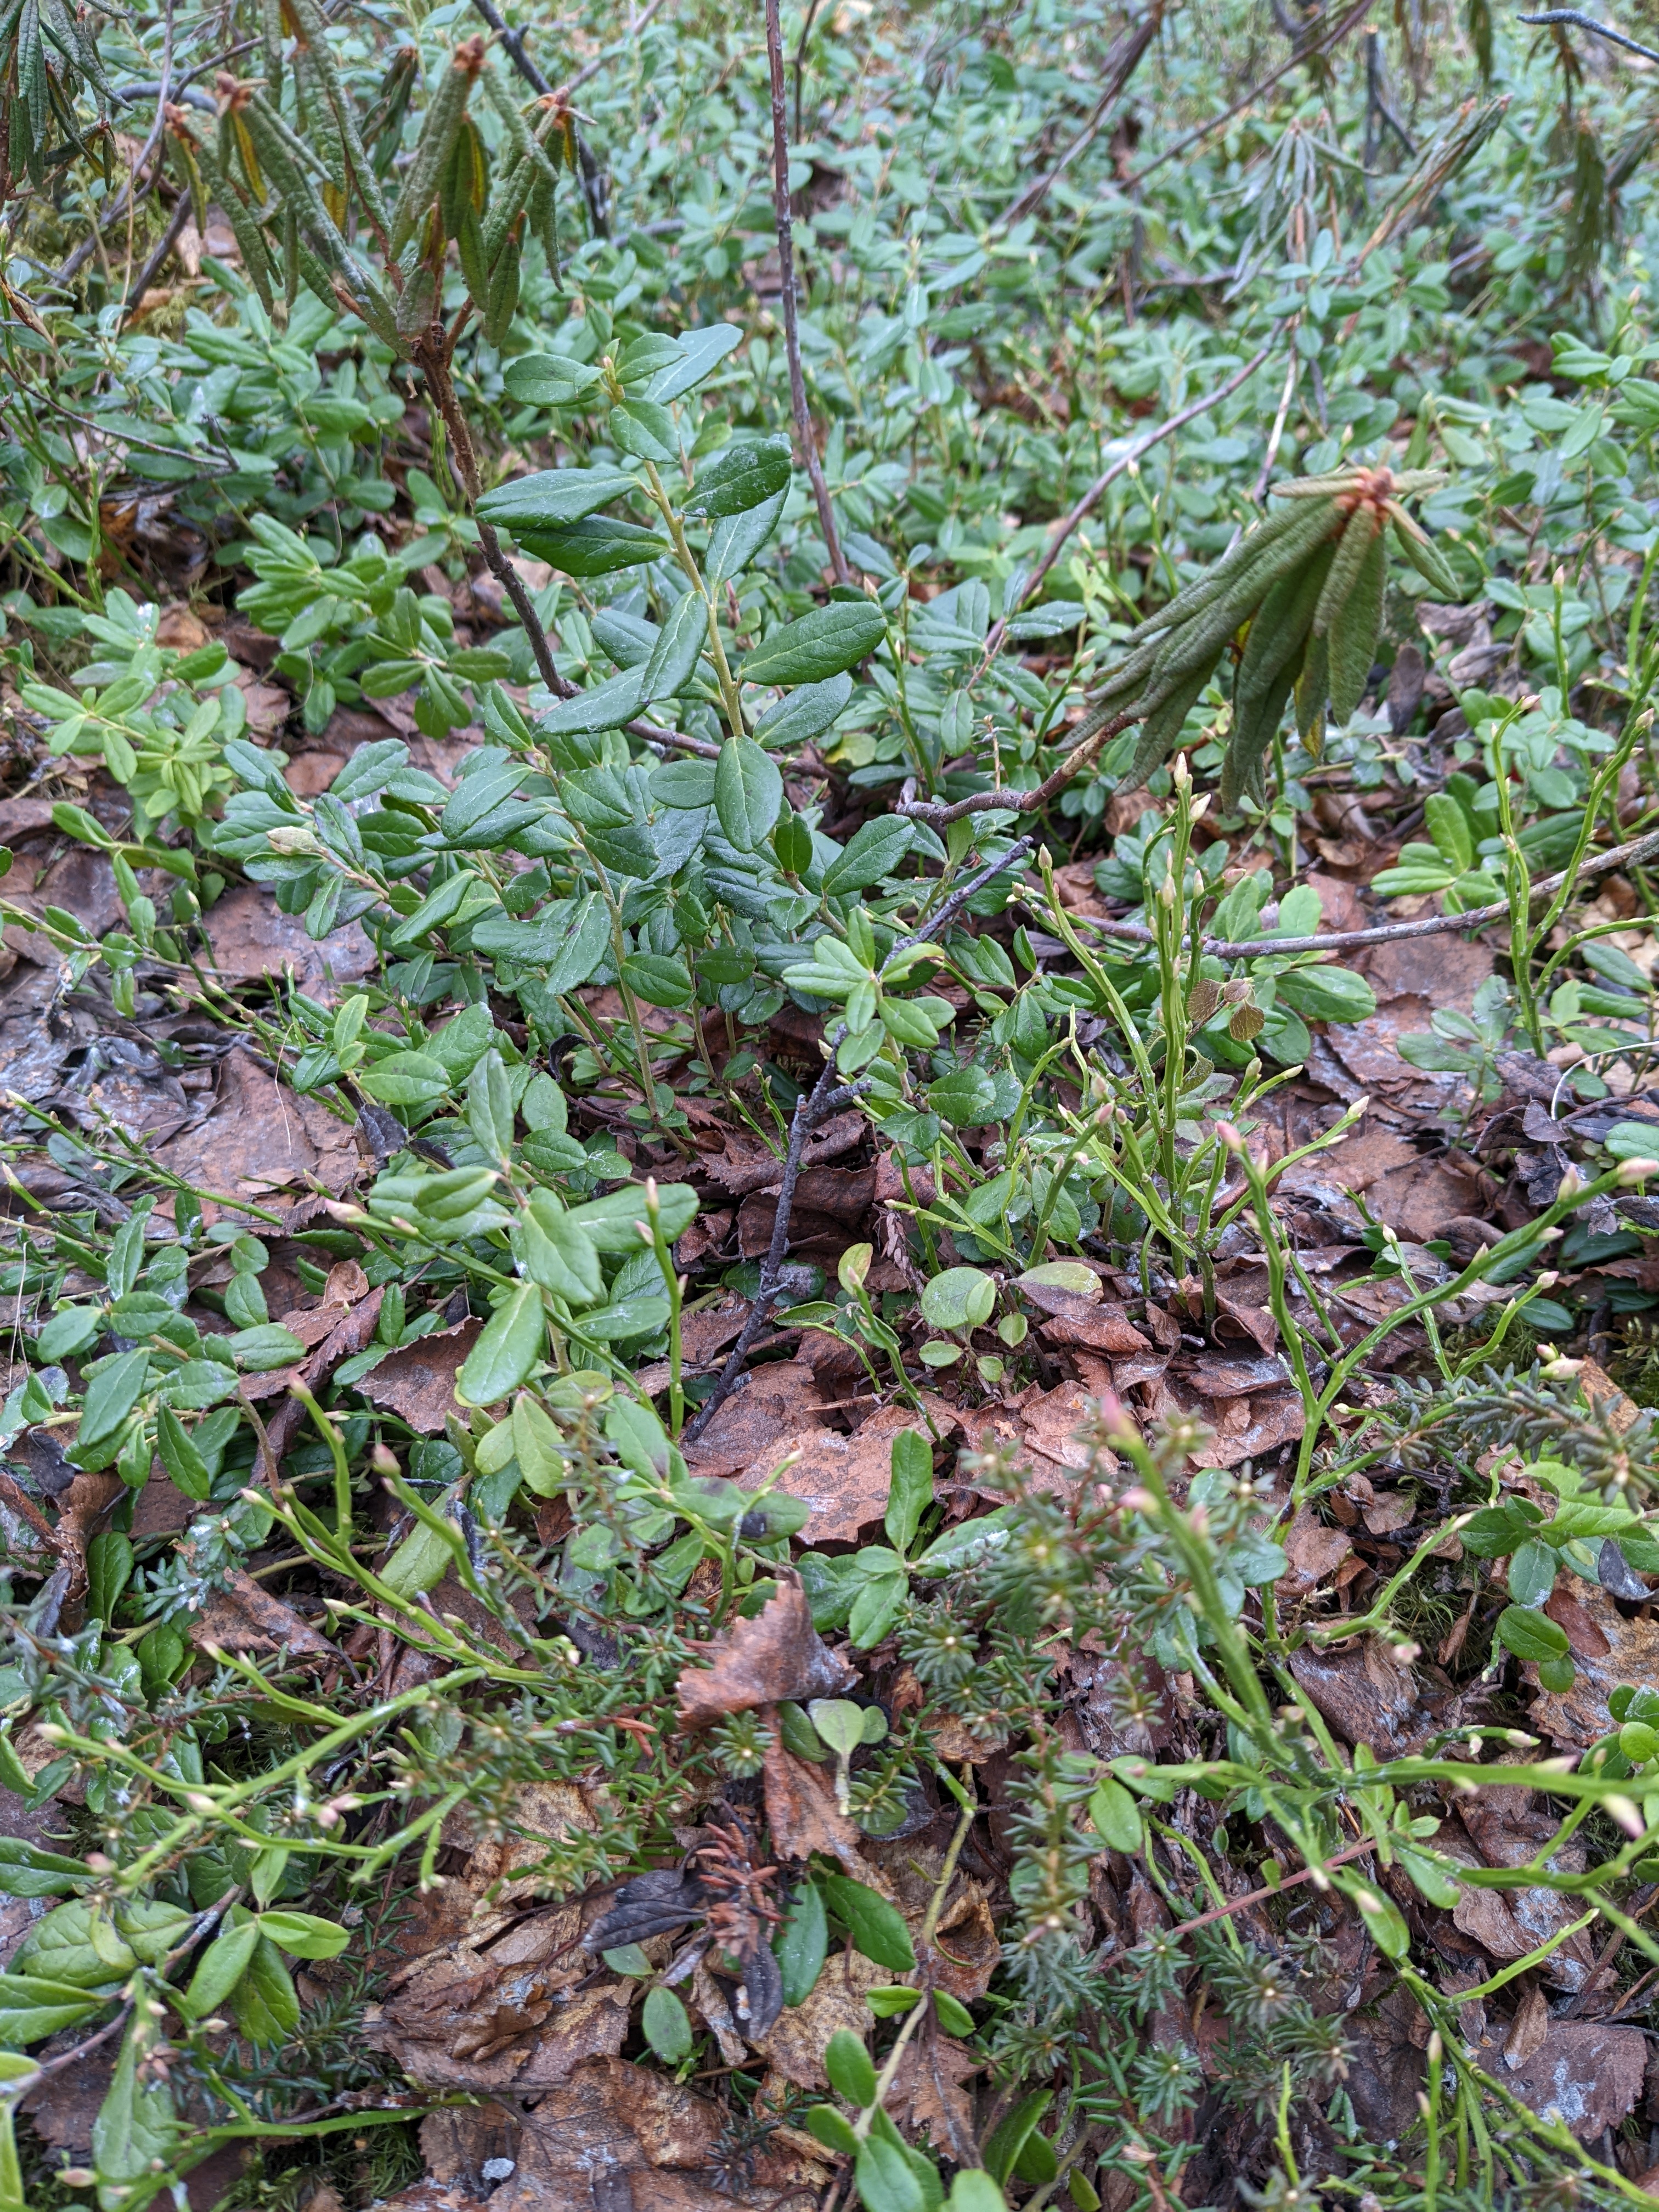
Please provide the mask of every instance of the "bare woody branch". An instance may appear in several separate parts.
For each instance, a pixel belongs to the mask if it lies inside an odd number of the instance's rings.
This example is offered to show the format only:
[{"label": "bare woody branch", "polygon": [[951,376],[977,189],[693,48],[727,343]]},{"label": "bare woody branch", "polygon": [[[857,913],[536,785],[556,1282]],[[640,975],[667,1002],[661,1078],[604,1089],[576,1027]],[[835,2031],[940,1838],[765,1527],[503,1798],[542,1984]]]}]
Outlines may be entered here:
[{"label": "bare woody branch", "polygon": [[[1455,914],[1449,913],[1358,930],[1297,937],[1272,937],[1237,942],[1206,936],[1201,942],[1204,952],[1224,959],[1350,949],[1483,928],[1511,919],[1511,906],[1506,900]],[[1586,859],[1575,872],[1578,884],[1659,856],[1659,830]],[[1145,945],[1155,942],[1154,933],[1144,925],[1103,917],[1073,915],[1073,924]],[[1569,882],[1567,871],[1534,882],[1528,896],[1533,902],[1553,896]]]}]

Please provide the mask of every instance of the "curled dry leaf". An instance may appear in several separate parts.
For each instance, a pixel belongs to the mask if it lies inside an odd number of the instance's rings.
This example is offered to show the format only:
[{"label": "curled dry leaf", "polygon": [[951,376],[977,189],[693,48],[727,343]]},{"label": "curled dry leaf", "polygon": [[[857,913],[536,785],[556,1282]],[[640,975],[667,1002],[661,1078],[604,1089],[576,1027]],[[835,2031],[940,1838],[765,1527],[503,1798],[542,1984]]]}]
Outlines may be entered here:
[{"label": "curled dry leaf", "polygon": [[1550,2034],[1551,2022],[1548,2004],[1540,1984],[1534,1984],[1526,1990],[1519,2002],[1504,2042],[1504,2063],[1512,2071],[1523,2067],[1541,2048]]},{"label": "curled dry leaf", "polygon": [[793,1569],[779,1568],[777,1591],[752,1619],[738,1620],[716,1638],[690,1647],[710,1663],[684,1669],[676,1686],[679,1719],[684,1729],[702,1729],[730,1715],[787,1700],[840,1696],[856,1680],[852,1666],[830,1651],[812,1626],[810,1607],[799,1575]]},{"label": "curled dry leaf", "polygon": [[395,2058],[412,2081],[423,2087],[497,2092],[562,2081],[585,2059],[618,2053],[627,2033],[632,1984],[611,1973],[597,1973],[582,1943],[584,1906],[563,1904],[530,1913],[495,1940],[481,1942],[471,1933],[424,1956],[395,1977],[392,1994],[366,2016],[369,2043]]},{"label": "curled dry leaf", "polygon": [[1290,1574],[1279,1585],[1281,1591],[1298,1595],[1310,1590],[1336,1570],[1351,1549],[1349,1539],[1341,1529],[1327,1526],[1310,1507],[1299,1509],[1282,1541],[1290,1565]]},{"label": "curled dry leaf", "polygon": [[583,1939],[586,1948],[595,1953],[641,1942],[659,1935],[676,1932],[704,1914],[709,1903],[702,1884],[695,1873],[680,1868],[652,1869],[620,1885],[609,1911],[589,1929]]},{"label": "curled dry leaf", "polygon": [[976,2156],[972,2099],[964,2085],[986,2067],[987,2060],[958,2040],[942,2034],[929,2034],[925,2029],[904,2049],[886,2107],[902,2130],[929,2136],[936,2149],[962,2164],[971,2164]]}]

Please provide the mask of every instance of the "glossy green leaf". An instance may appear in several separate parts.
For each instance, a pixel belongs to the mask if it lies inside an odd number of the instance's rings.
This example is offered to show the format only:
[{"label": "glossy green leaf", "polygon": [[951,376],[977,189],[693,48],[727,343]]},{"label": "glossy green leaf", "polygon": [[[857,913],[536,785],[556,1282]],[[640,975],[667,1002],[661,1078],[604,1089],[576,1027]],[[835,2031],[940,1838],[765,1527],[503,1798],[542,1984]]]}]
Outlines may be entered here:
[{"label": "glossy green leaf", "polygon": [[472,1406],[489,1406],[506,1398],[525,1382],[546,1349],[546,1322],[540,1287],[532,1283],[518,1285],[493,1313],[460,1371],[455,1391],[460,1402]]},{"label": "glossy green leaf", "polygon": [[817,1875],[830,1910],[851,1936],[856,1948],[877,1964],[899,1972],[912,1971],[916,1962],[908,1925],[896,1907],[872,1889],[842,1874],[823,1872]]},{"label": "glossy green leaf", "polygon": [[774,761],[751,739],[732,737],[724,744],[715,769],[714,803],[722,830],[729,842],[741,852],[757,852],[769,836],[783,801],[782,777]]},{"label": "glossy green leaf", "polygon": [[874,603],[835,601],[772,631],[743,661],[743,682],[781,686],[821,682],[849,669],[872,652],[886,634],[885,617]]}]

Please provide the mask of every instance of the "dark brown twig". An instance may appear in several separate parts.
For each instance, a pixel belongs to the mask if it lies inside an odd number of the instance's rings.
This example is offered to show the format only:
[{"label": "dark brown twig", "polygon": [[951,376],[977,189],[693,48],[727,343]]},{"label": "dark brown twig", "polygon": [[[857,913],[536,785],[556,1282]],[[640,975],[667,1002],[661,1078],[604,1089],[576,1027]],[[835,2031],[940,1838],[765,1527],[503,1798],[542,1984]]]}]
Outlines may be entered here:
[{"label": "dark brown twig", "polygon": [[838,1084],[833,1055],[827,1062],[811,1093],[799,1099],[793,1119],[770,1241],[750,1310],[710,1394],[684,1433],[683,1444],[694,1443],[735,1386],[750,1346],[767,1322],[772,1305],[781,1291],[781,1274],[787,1251],[792,1209],[805,1142],[812,1129],[857,1094],[858,1086]]},{"label": "dark brown twig", "polygon": [[[750,1310],[710,1394],[684,1433],[682,1444],[694,1444],[736,1385],[745,1358],[782,1289],[781,1276],[787,1252],[792,1210],[805,1143],[811,1131],[860,1094],[865,1085],[837,1082],[834,1052],[846,1025],[838,1024],[836,1036],[828,1041],[830,1054],[811,1091],[799,1099],[793,1115],[770,1240]],[[912,934],[898,940],[883,963],[883,974],[899,953],[929,939],[946,927],[984,885],[1022,860],[1034,842],[1029,836],[1018,840],[1007,854],[989,863],[951,896]]]},{"label": "dark brown twig", "polygon": [[[490,0],[471,0],[475,9],[496,34],[517,72],[544,99],[555,97],[558,91],[529,56],[524,43],[524,32],[509,27]],[[577,132],[576,143],[584,196],[596,236],[609,237],[603,172],[585,138]]]},{"label": "dark brown twig", "polygon": [[189,195],[181,195],[164,234],[131,286],[121,313],[121,324],[123,330],[141,308],[145,295],[173,251],[192,211]]},{"label": "dark brown twig", "polygon": [[1104,88],[1083,129],[1048,173],[1031,182],[1004,211],[996,226],[998,231],[1008,231],[1039,206],[1071,163],[1094,141],[1161,27],[1163,11],[1161,0],[1149,10],[1146,17],[1114,46],[1103,64]]},{"label": "dark brown twig", "polygon": [[775,222],[780,265],[781,296],[794,424],[802,459],[810,478],[822,530],[836,581],[844,586],[853,581],[842,548],[807,402],[799,346],[788,172],[788,134],[786,111],[785,65],[778,0],[765,0],[765,30],[769,66],[772,118]]}]

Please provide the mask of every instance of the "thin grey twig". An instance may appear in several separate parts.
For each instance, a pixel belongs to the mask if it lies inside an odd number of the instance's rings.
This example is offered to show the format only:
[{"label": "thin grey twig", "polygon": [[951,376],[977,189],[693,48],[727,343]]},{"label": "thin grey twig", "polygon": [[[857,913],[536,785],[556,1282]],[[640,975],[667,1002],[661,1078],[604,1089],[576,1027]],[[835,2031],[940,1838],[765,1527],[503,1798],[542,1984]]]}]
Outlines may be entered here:
[{"label": "thin grey twig", "polygon": [[[1271,338],[1247,363],[1216,389],[1201,396],[1135,442],[1095,479],[1069,512],[1054,526],[1038,565],[1023,587],[1018,605],[1024,605],[1040,587],[1066,542],[1112,483],[1164,439],[1236,392],[1269,356],[1273,342]],[[991,628],[976,679],[988,665],[1006,638],[1009,617],[1005,615]]]},{"label": "thin grey twig", "polygon": [[[798,1101],[792,1122],[770,1240],[750,1310],[711,1393],[683,1434],[683,1444],[694,1444],[736,1385],[750,1349],[767,1322],[772,1306],[781,1291],[794,1195],[806,1141],[812,1130],[859,1095],[866,1085],[838,1083],[833,1051],[845,1024],[838,1024],[836,1036],[830,1039],[830,1054],[812,1090]],[[882,974],[899,953],[937,936],[986,884],[1021,861],[1034,841],[1028,836],[983,868],[951,896],[911,934],[896,941],[883,964]]]},{"label": "thin grey twig", "polygon": [[889,957],[889,962],[900,952],[935,938],[955,920],[974,896],[999,875],[1021,864],[1035,843],[1035,838],[1028,833],[1015,842],[1004,854],[985,865],[969,882],[954,891],[936,911],[908,936],[896,940]]},{"label": "thin grey twig", "polygon": [[[976,812],[1003,811],[1022,813],[1036,812],[1087,765],[1108,741],[1140,718],[1137,707],[1114,714],[1109,708],[1091,709],[1079,726],[1080,736],[1063,761],[1038,787],[1020,792],[993,787],[948,805],[902,796],[894,811],[899,816],[921,820],[935,830]],[[913,782],[903,787],[906,795],[914,791]]]},{"label": "thin grey twig", "polygon": [[[585,65],[570,78],[564,88],[567,94],[573,94],[593,77],[629,41],[625,40],[614,43]],[[651,3],[634,24],[630,38],[635,40],[659,15],[668,0],[651,0]]]},{"label": "thin grey twig", "polygon": [[1294,394],[1301,358],[1295,348],[1293,331],[1285,380],[1268,441],[1261,468],[1252,492],[1253,501],[1259,506],[1264,500],[1281,444],[1289,410]]},{"label": "thin grey twig", "polygon": [[750,1312],[710,1394],[684,1433],[682,1443],[694,1444],[735,1386],[750,1346],[766,1324],[771,1307],[781,1291],[781,1275],[787,1251],[791,1215],[805,1142],[811,1130],[858,1093],[860,1086],[838,1084],[833,1054],[810,1094],[802,1094],[793,1114],[771,1237]]},{"label": "thin grey twig", "polygon": [[181,196],[164,234],[131,286],[121,313],[121,325],[123,330],[141,307],[145,295],[172,254],[191,213],[191,202],[187,193]]},{"label": "thin grey twig", "polygon": [[852,581],[841,544],[808,406],[800,354],[788,171],[788,135],[786,106],[785,64],[778,0],[765,0],[765,31],[769,67],[772,122],[775,222],[780,265],[781,297],[794,423],[802,459],[810,478],[822,530],[836,581],[845,586]]},{"label": "thin grey twig", "polygon": [[1374,3],[1374,0],[1358,0],[1358,4],[1322,36],[1297,52],[1291,59],[1254,86],[1223,112],[1189,132],[1126,180],[1125,190],[1138,185],[1191,146],[1221,126],[1305,63],[1338,43],[1362,21]]},{"label": "thin grey twig", "polygon": [[794,91],[794,137],[798,143],[803,135],[803,88],[805,51],[822,0],[809,0],[799,39],[797,45],[793,64]]},{"label": "thin grey twig", "polygon": [[[1511,907],[1506,900],[1456,914],[1443,914],[1413,921],[1326,934],[1234,941],[1205,936],[1201,943],[1204,952],[1225,959],[1313,951],[1335,951],[1481,928],[1510,919]],[[1636,866],[1659,854],[1659,830],[1587,859],[1576,872],[1576,881],[1583,883],[1626,866]],[[1073,924],[1145,944],[1156,942],[1153,932],[1144,925],[1103,917],[1073,915]],[[1552,896],[1569,882],[1569,871],[1540,879],[1530,886],[1530,900],[1534,902]]]},{"label": "thin grey twig", "polygon": [[[161,75],[155,84],[156,115],[148,138],[133,163],[130,178],[112,208],[95,220],[90,234],[75,249],[48,283],[54,287],[67,283],[97,250],[98,240],[135,205],[138,197],[147,197],[158,183],[164,166],[158,152],[166,125],[166,114],[173,80],[173,10],[169,3],[166,12]],[[152,156],[155,157],[154,171],[141,190],[140,181]]]},{"label": "thin grey twig", "polygon": [[1638,42],[1588,15],[1580,10],[1572,9],[1556,9],[1535,14],[1519,15],[1518,21],[1531,26],[1571,25],[1581,28],[1607,42],[1652,61],[1659,61],[1659,51]]}]

